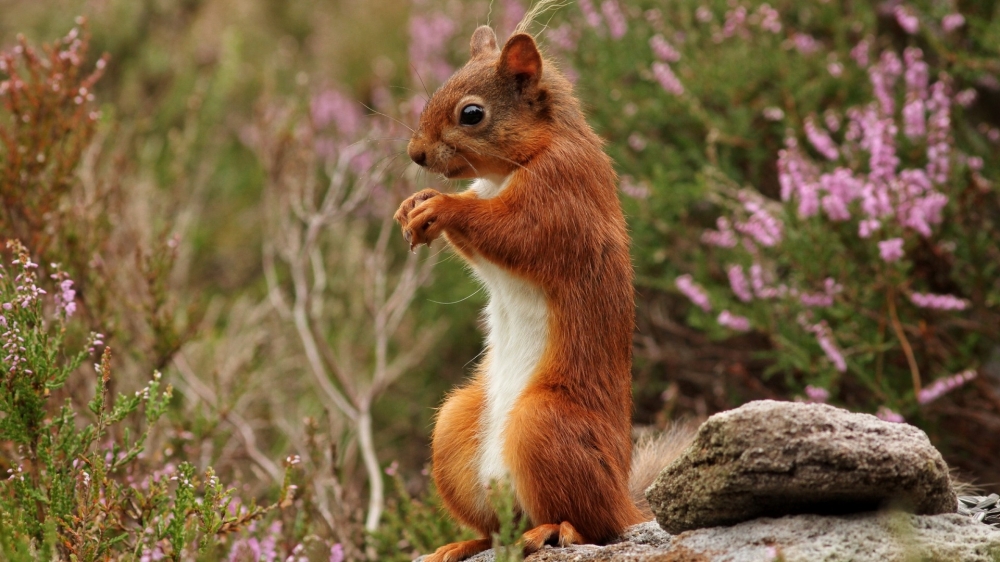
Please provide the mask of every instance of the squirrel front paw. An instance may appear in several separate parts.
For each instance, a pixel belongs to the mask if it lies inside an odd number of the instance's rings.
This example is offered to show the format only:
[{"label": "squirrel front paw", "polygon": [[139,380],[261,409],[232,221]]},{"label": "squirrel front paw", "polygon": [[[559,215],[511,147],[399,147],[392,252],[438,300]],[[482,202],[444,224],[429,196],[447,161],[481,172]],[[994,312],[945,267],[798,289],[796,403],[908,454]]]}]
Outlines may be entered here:
[{"label": "squirrel front paw", "polygon": [[411,220],[411,215],[415,209],[423,203],[442,194],[434,189],[426,188],[412,195],[402,202],[400,206],[394,215],[394,220],[401,225],[404,237],[410,245],[410,250],[423,241],[416,241],[413,237],[413,232],[409,227]]},{"label": "squirrel front paw", "polygon": [[449,198],[436,192],[417,205],[408,213],[408,219],[403,228],[403,236],[410,244],[410,250],[421,244],[429,244],[440,236],[444,227],[442,212]]}]

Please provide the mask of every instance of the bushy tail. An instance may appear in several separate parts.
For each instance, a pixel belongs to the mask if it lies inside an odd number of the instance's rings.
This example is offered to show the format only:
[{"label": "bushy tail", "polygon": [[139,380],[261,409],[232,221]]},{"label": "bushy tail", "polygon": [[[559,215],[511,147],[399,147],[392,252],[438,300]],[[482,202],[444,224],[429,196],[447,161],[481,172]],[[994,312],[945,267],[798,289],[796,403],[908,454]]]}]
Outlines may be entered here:
[{"label": "bushy tail", "polygon": [[648,433],[640,437],[633,449],[629,487],[630,493],[635,504],[647,519],[652,519],[653,515],[645,498],[645,492],[662,470],[680,456],[693,440],[697,429],[697,424],[686,422],[677,422],[665,431]]}]

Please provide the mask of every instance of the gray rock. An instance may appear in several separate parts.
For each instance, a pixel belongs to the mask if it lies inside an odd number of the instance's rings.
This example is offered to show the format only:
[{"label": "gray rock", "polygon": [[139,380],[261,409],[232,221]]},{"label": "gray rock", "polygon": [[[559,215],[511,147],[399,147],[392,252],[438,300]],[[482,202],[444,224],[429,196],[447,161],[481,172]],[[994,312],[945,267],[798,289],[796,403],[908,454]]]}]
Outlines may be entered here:
[{"label": "gray rock", "polygon": [[[844,516],[799,515],[780,518],[762,518],[732,526],[694,530],[671,536],[652,522],[631,527],[618,541],[606,546],[583,545],[564,548],[547,547],[526,558],[525,562],[771,562],[817,562],[821,561],[866,562],[1000,562],[1000,531],[957,514],[920,516],[898,512],[870,512]],[[495,558],[491,551],[469,558],[469,562],[494,562]]]},{"label": "gray rock", "polygon": [[945,461],[920,429],[907,424],[885,422],[871,415],[851,413],[828,405],[770,401],[758,401],[712,416],[701,426],[693,444],[659,475],[647,492],[647,498],[660,526],[672,533],[713,526],[729,525],[760,517],[777,517],[800,513],[841,514],[869,511],[890,505],[925,515],[956,512],[957,502]]}]

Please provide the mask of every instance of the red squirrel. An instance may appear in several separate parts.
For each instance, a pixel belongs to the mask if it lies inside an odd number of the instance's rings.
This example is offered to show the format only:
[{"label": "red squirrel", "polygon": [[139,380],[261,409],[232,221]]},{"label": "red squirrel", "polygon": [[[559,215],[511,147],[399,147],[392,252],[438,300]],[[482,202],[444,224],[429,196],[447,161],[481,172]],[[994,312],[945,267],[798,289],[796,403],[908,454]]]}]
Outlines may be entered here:
[{"label": "red squirrel", "polygon": [[626,224],[617,194],[617,176],[599,138],[588,125],[568,80],[541,54],[531,34],[515,32],[500,49],[492,28],[482,25],[472,35],[470,60],[430,97],[407,149],[414,163],[450,179],[476,179],[468,190],[452,195],[425,188],[404,201],[395,216],[412,248],[444,236],[489,291],[486,310],[487,351],[470,382],[450,393],[438,413],[432,439],[432,472],[445,506],[458,521],[478,531],[484,538],[442,546],[424,560],[431,562],[459,561],[491,547],[491,534],[499,530],[499,522],[490,501],[489,486],[501,480],[513,491],[518,511],[533,526],[520,541],[527,554],[547,544],[604,543],[628,527],[648,519],[630,495],[632,337],[634,325],[633,275]]}]

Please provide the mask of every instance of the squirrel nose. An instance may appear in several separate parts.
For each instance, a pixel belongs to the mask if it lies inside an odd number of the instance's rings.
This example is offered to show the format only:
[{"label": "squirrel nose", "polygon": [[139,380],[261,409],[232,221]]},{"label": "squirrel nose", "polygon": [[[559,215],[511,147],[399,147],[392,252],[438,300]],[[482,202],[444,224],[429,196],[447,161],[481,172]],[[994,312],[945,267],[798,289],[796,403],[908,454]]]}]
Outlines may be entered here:
[{"label": "squirrel nose", "polygon": [[420,166],[425,166],[426,162],[426,152],[422,151],[417,151],[415,152],[411,152],[410,156],[413,161]]}]

